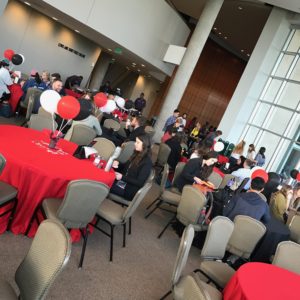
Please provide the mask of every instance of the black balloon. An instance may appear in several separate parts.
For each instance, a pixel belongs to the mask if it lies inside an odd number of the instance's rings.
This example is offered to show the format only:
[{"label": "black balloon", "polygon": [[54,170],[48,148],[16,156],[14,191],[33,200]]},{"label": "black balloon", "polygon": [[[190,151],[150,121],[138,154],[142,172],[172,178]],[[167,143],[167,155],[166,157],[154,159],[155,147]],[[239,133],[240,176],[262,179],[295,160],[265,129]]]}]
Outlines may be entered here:
[{"label": "black balloon", "polygon": [[130,109],[134,107],[134,104],[132,100],[127,100],[125,103],[125,107],[126,109]]},{"label": "black balloon", "polygon": [[85,119],[90,115],[92,114],[93,108],[92,104],[90,100],[82,99],[77,100],[79,101],[80,105],[80,109],[79,114],[73,119],[79,121]]},{"label": "black balloon", "polygon": [[22,56],[18,54],[14,54],[12,58],[12,63],[15,65],[19,65],[23,63],[23,58]]},{"label": "black balloon", "polygon": [[293,179],[297,179],[297,178],[299,171],[295,169],[293,169],[292,171],[291,169],[290,175]]}]

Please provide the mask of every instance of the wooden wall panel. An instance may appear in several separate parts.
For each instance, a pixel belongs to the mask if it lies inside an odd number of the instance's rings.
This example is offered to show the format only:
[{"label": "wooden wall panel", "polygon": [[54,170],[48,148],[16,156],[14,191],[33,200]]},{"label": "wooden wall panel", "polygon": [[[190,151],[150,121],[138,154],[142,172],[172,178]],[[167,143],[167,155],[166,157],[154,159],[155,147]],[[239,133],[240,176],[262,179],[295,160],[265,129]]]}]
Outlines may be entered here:
[{"label": "wooden wall panel", "polygon": [[[218,126],[237,85],[246,65],[246,63],[224,49],[209,39],[204,48],[179,105],[180,112],[188,112],[188,119],[196,116],[202,125],[207,121],[215,126]],[[151,115],[158,115],[162,104],[171,82],[172,82],[172,77],[170,81],[162,87],[155,104],[152,108]]]}]

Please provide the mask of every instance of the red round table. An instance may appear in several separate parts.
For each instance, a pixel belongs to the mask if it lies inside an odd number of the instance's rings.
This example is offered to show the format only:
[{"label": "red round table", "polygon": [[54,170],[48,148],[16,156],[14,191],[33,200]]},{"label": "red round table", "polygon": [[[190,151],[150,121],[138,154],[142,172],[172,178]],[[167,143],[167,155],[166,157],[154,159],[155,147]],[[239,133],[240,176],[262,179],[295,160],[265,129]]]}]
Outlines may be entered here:
[{"label": "red round table", "polygon": [[300,300],[299,290],[300,282],[300,275],[297,274],[273,265],[262,263],[246,263],[238,269],[238,270],[226,286],[223,292],[223,300],[282,300],[284,299],[291,300]]},{"label": "red round table", "polygon": [[[63,198],[68,184],[71,180],[82,179],[87,179],[101,182],[111,186],[115,179],[115,175],[113,171],[109,172],[96,168],[90,160],[80,160],[71,155],[76,151],[77,145],[63,139],[59,141],[57,147],[60,150],[50,150],[47,146],[49,143],[49,132],[42,132],[22,127],[14,126],[0,125],[0,152],[7,160],[6,165],[0,177],[1,180],[12,185],[18,189],[18,204],[11,230],[16,234],[24,233],[35,210],[44,198],[50,197],[59,198]],[[0,218],[0,234],[5,230],[7,222],[4,218]],[[72,234],[73,240],[78,240],[80,236],[79,230]],[[30,236],[36,232],[34,226],[30,232]]]}]

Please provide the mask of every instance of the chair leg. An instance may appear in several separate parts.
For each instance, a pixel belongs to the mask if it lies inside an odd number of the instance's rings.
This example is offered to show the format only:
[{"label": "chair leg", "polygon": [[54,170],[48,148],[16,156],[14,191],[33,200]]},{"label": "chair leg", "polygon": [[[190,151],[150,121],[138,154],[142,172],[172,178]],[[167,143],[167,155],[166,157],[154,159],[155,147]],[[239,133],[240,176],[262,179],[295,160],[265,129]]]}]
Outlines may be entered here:
[{"label": "chair leg", "polygon": [[123,247],[126,247],[126,223],[124,223],[123,226]]},{"label": "chair leg", "polygon": [[131,235],[132,221],[132,217],[130,217],[129,220],[129,230],[128,234]]},{"label": "chair leg", "polygon": [[174,216],[166,225],[158,236],[157,238],[161,238],[161,237],[166,230],[169,226],[176,218],[176,216]]},{"label": "chair leg", "polygon": [[11,228],[14,217],[16,210],[18,202],[17,198],[15,198],[14,203],[11,214],[9,220],[7,228],[7,231],[11,231]]},{"label": "chair leg", "polygon": [[152,202],[151,203],[151,204],[146,207],[146,210],[148,210],[154,203],[158,201],[158,199],[156,199]]},{"label": "chair leg", "polygon": [[111,237],[110,252],[110,261],[114,260],[113,259],[113,250],[114,234],[114,227],[115,227],[114,225],[110,225],[111,227],[111,235],[110,239]]},{"label": "chair leg", "polygon": [[160,204],[161,206],[162,201],[160,200],[152,210],[147,214],[146,213],[145,219],[147,219],[158,207],[159,209]]},{"label": "chair leg", "polygon": [[89,231],[88,226],[84,229],[80,229],[81,234],[83,238],[83,244],[81,254],[80,261],[78,267],[80,270],[82,267],[85,254],[86,247],[88,238]]},{"label": "chair leg", "polygon": [[165,299],[170,295],[172,291],[171,290],[169,291],[161,298],[160,299],[160,300],[164,300]]}]

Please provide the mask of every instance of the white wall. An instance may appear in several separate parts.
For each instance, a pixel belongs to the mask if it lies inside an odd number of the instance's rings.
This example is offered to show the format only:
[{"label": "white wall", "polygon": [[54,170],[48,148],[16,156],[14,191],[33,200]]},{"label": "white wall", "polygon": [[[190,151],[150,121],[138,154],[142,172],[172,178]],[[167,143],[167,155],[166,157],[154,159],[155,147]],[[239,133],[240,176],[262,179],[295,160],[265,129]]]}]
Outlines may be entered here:
[{"label": "white wall", "polygon": [[172,73],[174,66],[163,62],[162,60],[169,44],[184,46],[190,31],[188,27],[177,13],[163,0],[99,0],[95,1],[91,0],[76,0],[76,5],[70,5],[70,0],[44,0],[48,4],[78,20],[109,38],[150,63],[168,75]]},{"label": "white wall", "polygon": [[[31,69],[35,69],[41,72],[45,69],[51,73],[57,72],[61,74],[63,79],[71,75],[78,74],[84,77],[82,84],[83,87],[92,70],[92,64],[96,62],[101,51],[98,45],[79,35],[49,18],[39,13],[27,6],[17,1],[9,1],[3,15],[0,19],[0,38],[1,42],[0,47],[0,53],[9,48],[13,49],[16,53],[22,53],[25,57],[25,63],[13,69],[20,70],[25,73],[29,73]],[[58,47],[58,42],[79,51],[87,56],[83,58],[68,51]]]}]

